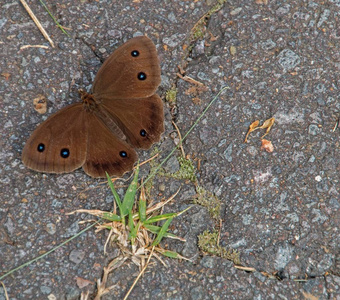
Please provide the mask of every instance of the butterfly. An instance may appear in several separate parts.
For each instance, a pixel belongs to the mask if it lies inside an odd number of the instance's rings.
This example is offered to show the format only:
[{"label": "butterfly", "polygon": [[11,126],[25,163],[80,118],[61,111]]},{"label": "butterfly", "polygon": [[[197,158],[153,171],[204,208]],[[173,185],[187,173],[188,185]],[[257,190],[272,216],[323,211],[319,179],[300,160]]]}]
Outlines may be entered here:
[{"label": "butterfly", "polygon": [[159,141],[164,129],[163,103],[159,96],[155,93],[161,81],[161,75],[159,62],[155,45],[147,36],[140,36],[131,39],[114,51],[101,66],[96,76],[90,93],[80,90],[81,101],[67,106],[54,114],[37,127],[25,144],[22,154],[22,162],[29,168],[40,172],[53,173],[67,173],[82,167],[85,172],[92,177],[106,177],[105,171],[111,176],[120,176],[132,169],[137,159],[136,149],[148,149],[154,143]]}]

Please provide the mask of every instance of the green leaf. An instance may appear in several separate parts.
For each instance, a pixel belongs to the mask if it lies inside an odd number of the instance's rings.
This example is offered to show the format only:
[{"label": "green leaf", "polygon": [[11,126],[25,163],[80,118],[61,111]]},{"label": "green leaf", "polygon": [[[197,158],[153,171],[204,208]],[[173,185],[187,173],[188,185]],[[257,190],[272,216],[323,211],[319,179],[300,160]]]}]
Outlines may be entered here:
[{"label": "green leaf", "polygon": [[167,257],[172,258],[182,258],[182,256],[176,252],[167,250],[165,250],[161,252],[161,254]]},{"label": "green leaf", "polygon": [[142,187],[139,201],[139,219],[143,224],[146,219],[146,201],[144,191],[144,190]]},{"label": "green leaf", "polygon": [[129,186],[128,189],[125,194],[122,205],[122,210],[121,212],[123,217],[127,216],[132,210],[132,209],[134,202],[137,189],[138,181],[139,167],[138,163],[136,169],[135,174],[133,180]]},{"label": "green leaf", "polygon": [[101,217],[103,219],[108,220],[114,222],[112,221],[116,221],[118,222],[122,220],[123,219],[119,216],[110,212],[104,212]]},{"label": "green leaf", "polygon": [[154,216],[148,219],[143,222],[145,224],[149,224],[161,221],[162,220],[168,220],[166,219],[172,218],[178,215],[178,213],[170,213],[166,214]]},{"label": "green leaf", "polygon": [[[153,225],[147,225],[143,224],[143,225],[146,229],[152,233],[157,234],[158,234],[161,228],[161,227]],[[167,237],[176,239],[180,239],[179,237],[171,233],[167,232],[164,235],[164,237]]]},{"label": "green leaf", "polygon": [[134,224],[133,220],[133,216],[131,212],[129,212],[128,217],[129,234],[129,238],[131,241],[132,246],[134,243],[135,237],[136,239],[138,227],[135,227]]},{"label": "green leaf", "polygon": [[169,226],[173,219],[173,218],[174,217],[170,218],[164,223],[159,232],[160,233],[158,233],[156,238],[152,244],[152,246],[154,246],[158,245],[166,233],[166,230],[167,232]]},{"label": "green leaf", "polygon": [[117,204],[119,208],[120,212],[121,215],[122,213],[122,204],[119,196],[115,189],[110,177],[108,173],[106,171],[107,181],[108,179],[108,184],[111,190]]}]

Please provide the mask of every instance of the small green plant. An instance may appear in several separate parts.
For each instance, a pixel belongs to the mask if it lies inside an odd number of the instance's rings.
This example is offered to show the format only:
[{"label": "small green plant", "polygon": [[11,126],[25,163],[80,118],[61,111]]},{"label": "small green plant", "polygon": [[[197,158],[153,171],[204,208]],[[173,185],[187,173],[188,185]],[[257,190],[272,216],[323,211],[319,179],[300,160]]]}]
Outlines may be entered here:
[{"label": "small green plant", "polygon": [[238,251],[233,249],[228,250],[220,245],[219,242],[219,232],[215,230],[215,231],[211,232],[208,229],[198,236],[198,245],[201,250],[211,255],[213,255],[233,261],[234,264],[238,265],[242,264],[240,262],[240,255]]},{"label": "small green plant", "polygon": [[196,185],[196,189],[197,195],[195,199],[194,198],[194,203],[197,204],[201,205],[207,208],[210,215],[210,216],[216,220],[220,220],[221,201],[213,194],[197,184]]},{"label": "small green plant", "polygon": [[[155,247],[154,250],[167,257],[186,259],[175,252],[163,249],[159,245],[164,237],[176,239],[183,241],[185,240],[167,231],[173,219],[188,210],[190,207],[178,213],[157,214],[157,211],[174,198],[172,197],[166,201],[159,203],[147,208],[147,202],[144,187],[141,185],[139,199],[137,204],[135,204],[135,198],[138,188],[138,181],[139,167],[137,166],[134,177],[125,194],[123,200],[120,199],[108,174],[107,175],[108,184],[114,197],[115,203],[118,207],[118,211],[115,206],[112,212],[96,210],[78,210],[75,212],[86,212],[101,218],[105,221],[101,224],[97,225],[97,231],[105,229],[110,229],[113,240],[125,254],[138,255],[137,253],[149,253],[151,247]],[[161,227],[158,223],[162,221],[165,221]],[[133,261],[136,262],[135,258]]]},{"label": "small green plant", "polygon": [[170,177],[177,179],[184,180],[189,180],[193,182],[196,182],[197,179],[195,174],[195,170],[196,170],[191,160],[189,159],[184,158],[183,156],[180,156],[177,158],[180,165],[180,169],[174,173],[160,173],[160,174],[165,176]]},{"label": "small green plant", "polygon": [[165,97],[167,101],[168,101],[170,105],[175,105],[177,101],[177,91],[176,87],[173,87],[166,92],[166,96]]}]

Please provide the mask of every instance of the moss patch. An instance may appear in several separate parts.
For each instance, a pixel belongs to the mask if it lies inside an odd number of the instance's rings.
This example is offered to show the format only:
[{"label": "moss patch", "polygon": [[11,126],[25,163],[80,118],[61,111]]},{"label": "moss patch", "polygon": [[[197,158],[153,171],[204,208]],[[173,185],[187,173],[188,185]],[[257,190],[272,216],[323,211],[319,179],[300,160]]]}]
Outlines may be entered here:
[{"label": "moss patch", "polygon": [[164,173],[165,176],[171,177],[176,179],[185,180],[189,180],[193,182],[196,182],[197,179],[195,174],[195,170],[196,170],[191,160],[189,159],[187,159],[181,156],[180,156],[177,158],[180,165],[180,169],[174,173]]},{"label": "moss patch", "polygon": [[208,191],[202,187],[196,184],[196,188],[197,196],[194,200],[194,203],[197,204],[201,205],[207,208],[209,213],[214,220],[218,220],[220,219],[221,201],[219,198],[212,193]]},{"label": "moss patch", "polygon": [[177,101],[177,89],[174,87],[173,87],[167,91],[166,94],[165,99],[166,97],[166,101],[168,101],[170,105],[175,105]]},{"label": "moss patch", "polygon": [[211,233],[208,229],[202,233],[202,234],[198,236],[198,245],[201,250],[211,255],[220,256],[218,257],[225,258],[231,261],[235,264],[240,265],[240,254],[237,250],[231,249],[227,249],[219,245],[219,234],[216,230],[212,232]]}]

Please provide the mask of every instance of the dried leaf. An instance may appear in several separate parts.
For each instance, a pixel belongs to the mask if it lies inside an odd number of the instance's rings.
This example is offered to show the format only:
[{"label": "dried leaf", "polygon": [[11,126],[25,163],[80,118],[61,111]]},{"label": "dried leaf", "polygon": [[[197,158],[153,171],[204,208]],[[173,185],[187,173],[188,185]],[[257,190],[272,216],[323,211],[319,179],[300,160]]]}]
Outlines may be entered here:
[{"label": "dried leaf", "polygon": [[235,46],[230,46],[230,54],[233,56],[236,54],[237,50]]},{"label": "dried leaf", "polygon": [[0,73],[2,74],[0,75],[4,77],[7,82],[11,76],[12,75],[8,72],[2,72],[4,73]]},{"label": "dried leaf", "polygon": [[201,99],[197,97],[193,97],[195,98],[192,98],[193,103],[196,105],[200,105],[201,103]]},{"label": "dried leaf", "polygon": [[253,122],[249,127],[249,129],[246,135],[244,143],[245,142],[246,144],[247,140],[247,139],[249,135],[249,134],[258,128],[259,120],[257,120]]},{"label": "dried leaf", "polygon": [[268,119],[264,122],[262,126],[258,127],[260,128],[264,128],[263,129],[267,128],[266,132],[262,137],[262,138],[268,134],[275,121],[275,118],[273,117],[269,119]]},{"label": "dried leaf", "polygon": [[91,281],[80,277],[76,277],[77,286],[81,289],[91,284],[95,284]]},{"label": "dried leaf", "polygon": [[274,148],[271,141],[264,139],[262,139],[261,151],[262,150],[264,150],[270,153],[274,151]]},{"label": "dried leaf", "polygon": [[275,118],[273,117],[269,119],[267,119],[261,126],[257,126],[259,125],[259,121],[257,120],[252,123],[249,127],[249,129],[246,135],[245,141],[244,141],[246,144],[249,134],[255,130],[260,129],[265,129],[267,128],[266,132],[262,137],[262,138],[268,134],[275,121]]},{"label": "dried leaf", "polygon": [[46,113],[47,107],[47,103],[46,99],[44,95],[37,95],[39,96],[34,99],[33,100],[34,109],[40,114],[42,114]]},{"label": "dried leaf", "polygon": [[258,4],[263,4],[267,5],[268,4],[268,0],[255,0],[255,3]]}]

